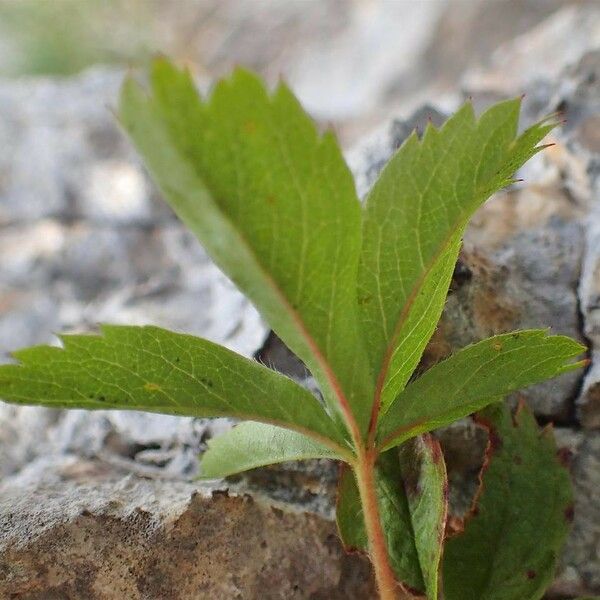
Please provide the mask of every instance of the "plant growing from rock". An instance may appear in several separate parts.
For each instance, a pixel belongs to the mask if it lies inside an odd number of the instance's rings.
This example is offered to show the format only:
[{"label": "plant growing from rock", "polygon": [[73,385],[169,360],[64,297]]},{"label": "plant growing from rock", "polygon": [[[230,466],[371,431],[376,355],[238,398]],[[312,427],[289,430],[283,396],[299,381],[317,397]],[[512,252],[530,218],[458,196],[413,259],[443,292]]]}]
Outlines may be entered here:
[{"label": "plant growing from rock", "polygon": [[[280,338],[303,360],[320,385],[320,399],[290,379],[209,341],[155,327],[103,326],[100,335],[62,335],[63,348],[40,346],[15,352],[18,363],[0,366],[0,397],[9,402],[71,408],[144,410],[175,415],[236,417],[245,421],[210,443],[201,463],[204,477],[222,477],[271,463],[325,457],[342,462],[336,518],[344,545],[369,553],[382,599],[415,595],[435,600],[443,587],[445,600],[540,599],[553,574],[556,557],[572,516],[570,483],[548,429],[539,431],[532,414],[522,406],[513,418],[501,401],[506,394],[582,366],[573,360],[584,348],[569,338],[534,329],[499,335],[464,348],[415,378],[414,373],[441,314],[466,225],[475,211],[491,194],[510,183],[516,169],[544,147],[539,144],[554,125],[545,120],[517,135],[520,100],[502,101],[477,118],[468,102],[439,130],[429,124],[421,140],[413,133],[384,169],[362,206],[333,133],[321,134],[283,83],[271,95],[255,76],[241,69],[217,84],[209,99],[201,100],[190,75],[162,59],[153,64],[149,94],[130,78],[123,86],[118,115],[171,206],[203,244],[215,262],[255,304]],[[477,418],[490,432],[481,489],[469,516],[451,537],[446,536],[447,480],[440,444],[428,432],[480,410]]]}]

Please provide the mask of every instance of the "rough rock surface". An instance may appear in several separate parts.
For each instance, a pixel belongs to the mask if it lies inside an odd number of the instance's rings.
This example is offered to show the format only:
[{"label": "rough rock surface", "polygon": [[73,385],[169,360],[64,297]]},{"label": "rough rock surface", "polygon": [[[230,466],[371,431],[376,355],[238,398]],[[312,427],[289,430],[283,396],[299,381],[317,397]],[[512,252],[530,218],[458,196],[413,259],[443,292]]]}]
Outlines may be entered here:
[{"label": "rough rock surface", "polygon": [[[224,495],[222,483],[208,488],[191,482],[205,440],[231,424],[225,419],[210,421],[116,412],[68,412],[0,406],[0,597],[28,598],[189,598],[201,593],[210,598],[368,598],[373,589],[364,561],[342,555],[331,523],[336,467],[326,461],[259,470],[229,483],[231,497]],[[164,207],[105,107],[113,102],[121,74],[96,69],[72,80],[7,83],[0,86],[0,148],[11,148],[0,157],[0,353],[21,345],[49,341],[54,330],[92,328],[97,321],[150,322],[203,335],[303,379],[306,370],[270,335],[258,315]],[[479,212],[469,230],[443,320],[425,356],[423,368],[477,338],[519,327],[547,327],[586,341],[592,362],[586,373],[575,373],[525,392],[541,422],[555,421],[558,441],[571,450],[576,497],[574,525],[552,594],[559,599],[600,592],[600,369],[600,105],[600,54],[579,49],[562,75],[545,71],[535,80],[517,77],[521,69],[501,67],[502,57],[541,63],[552,32],[576,17],[559,12],[541,24],[525,58],[506,41],[492,84],[484,84],[480,70],[463,79],[477,104],[526,89],[526,120],[560,109],[568,120],[553,136],[556,146],[531,162],[522,172],[525,181],[498,195]],[[456,512],[464,509],[472,491],[486,436],[469,422],[461,422],[439,433],[446,451]],[[414,126],[445,118],[434,107],[423,107],[412,119],[387,126],[348,155],[363,195],[389,157]],[[583,31],[594,40],[594,14],[588,11]]]},{"label": "rough rock surface", "polygon": [[146,481],[129,477],[116,481],[86,483],[70,481],[52,485],[32,485],[26,489],[14,488],[1,494],[0,583],[1,597],[34,600],[53,598],[90,600],[112,598],[147,600],[206,598],[258,598],[273,599],[310,598],[316,600],[364,600],[375,596],[367,562],[358,556],[345,554],[339,542],[332,522],[314,514],[253,495],[229,493],[221,486],[206,487],[180,482]]}]

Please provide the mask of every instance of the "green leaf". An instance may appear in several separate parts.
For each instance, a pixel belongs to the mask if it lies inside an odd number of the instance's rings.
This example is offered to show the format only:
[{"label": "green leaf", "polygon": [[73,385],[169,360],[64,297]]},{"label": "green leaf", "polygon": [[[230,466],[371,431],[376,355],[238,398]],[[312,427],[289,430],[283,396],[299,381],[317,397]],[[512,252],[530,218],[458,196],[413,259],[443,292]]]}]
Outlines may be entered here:
[{"label": "green leaf", "polygon": [[[441,556],[447,512],[447,482],[445,466],[439,443],[430,436],[423,436],[410,441],[399,449],[394,449],[381,455],[378,460],[375,474],[380,514],[392,566],[399,581],[412,590],[426,593],[429,599],[437,599],[438,573]],[[343,468],[338,487],[337,522],[342,540],[348,549],[367,551],[368,545],[359,493],[354,476],[348,466]]]},{"label": "green leaf", "polygon": [[568,471],[559,461],[551,429],[547,428],[540,431],[531,412],[522,405],[513,420],[507,407],[502,404],[491,407],[481,414],[480,419],[489,430],[488,455],[477,502],[463,532],[447,541],[443,564],[444,593],[446,600],[538,600],[552,581],[557,555],[568,532],[573,510],[571,486]]},{"label": "green leaf", "polygon": [[374,384],[360,337],[356,303],[356,276],[360,246],[360,207],[351,176],[332,133],[320,134],[287,87],[281,83],[271,96],[255,75],[238,68],[229,79],[219,82],[208,101],[200,99],[190,74],[176,69],[164,59],[155,62],[148,95],[131,79],[123,86],[119,117],[172,208],[196,235],[217,264],[254,303],[284,342],[306,363],[321,386],[330,411],[338,418],[341,405],[347,423],[351,406],[364,430],[370,408],[365,400],[371,397]]},{"label": "green leaf", "polygon": [[340,537],[347,552],[353,552],[357,551],[368,552],[368,538],[364,522],[362,505],[359,492],[354,474],[352,470],[348,465],[344,464],[341,468],[337,489],[336,516],[336,520]]},{"label": "green leaf", "polygon": [[344,456],[335,452],[330,448],[298,432],[267,424],[248,421],[237,425],[232,430],[209,441],[208,448],[202,456],[201,473],[204,478],[221,478],[244,471],[267,465],[290,461],[323,458],[344,460]]},{"label": "green leaf", "polygon": [[69,335],[61,337],[65,348],[39,346],[17,351],[14,355],[20,364],[0,365],[0,397],[7,402],[69,408],[142,410],[169,414],[207,417],[216,416],[229,416],[277,424],[311,435],[331,447],[345,446],[343,435],[313,396],[291,380],[221,346],[193,336],[171,332],[157,327],[105,326],[101,335]]},{"label": "green leaf", "polygon": [[[447,512],[448,485],[445,464],[439,441],[428,435],[412,439],[399,448],[400,469],[408,502],[414,539],[425,584],[425,590],[429,599],[435,600],[438,596],[438,576],[443,546]],[[390,527],[389,523],[384,522],[384,527]]]},{"label": "green leaf", "polygon": [[545,330],[524,330],[492,337],[467,347],[431,368],[407,387],[398,397],[380,422],[378,439],[382,448],[387,449],[415,435],[447,425],[480,409],[509,393],[581,367],[586,361],[570,362],[572,358],[582,353],[586,348],[566,336],[549,336]]},{"label": "green leaf", "polygon": [[363,214],[363,243],[359,269],[359,296],[360,316],[373,370],[378,375],[375,412],[381,408],[382,415],[409,380],[440,317],[466,224],[477,208],[493,193],[509,183],[516,169],[542,148],[536,145],[554,125],[536,124],[517,138],[517,128],[520,100],[511,100],[497,104],[476,120],[471,104],[467,103],[438,130],[429,124],[421,142],[414,132],[387,165],[367,197]]}]

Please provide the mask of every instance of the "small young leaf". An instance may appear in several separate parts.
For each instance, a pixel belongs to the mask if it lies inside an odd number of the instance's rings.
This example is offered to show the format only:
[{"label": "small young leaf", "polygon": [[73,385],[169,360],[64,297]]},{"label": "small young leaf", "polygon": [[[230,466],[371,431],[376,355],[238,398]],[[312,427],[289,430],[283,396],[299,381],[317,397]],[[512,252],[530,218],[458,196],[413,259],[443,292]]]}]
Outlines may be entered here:
[{"label": "small young leaf", "polygon": [[[418,592],[425,592],[425,583],[417,549],[407,500],[400,471],[397,450],[393,449],[381,455],[375,468],[376,491],[379,505],[380,516],[388,550],[390,562],[398,580],[407,587]],[[347,550],[359,550],[368,553],[368,540],[359,491],[352,470],[344,465],[338,486],[337,513],[337,523],[340,536]]]},{"label": "small young leaf", "polygon": [[420,564],[424,579],[427,597],[432,600],[438,600],[438,575],[443,546],[447,514],[448,486],[445,463],[439,442],[430,435],[423,435],[407,442],[399,448],[400,469],[411,517],[412,529]]},{"label": "small young leaf", "polygon": [[[442,549],[447,510],[447,482],[445,466],[439,443],[430,436],[422,436],[412,440],[399,449],[394,449],[383,454],[378,460],[375,473],[380,514],[392,566],[399,581],[417,592],[425,592],[428,599],[437,600],[438,572]],[[344,466],[338,486],[337,521],[341,537],[347,548],[367,551],[368,545],[359,493],[351,469]]]},{"label": "small young leaf", "polygon": [[559,461],[551,429],[547,428],[540,431],[531,412],[522,404],[513,421],[510,411],[505,405],[499,404],[485,410],[479,418],[489,430],[488,457],[481,484],[481,489],[463,533],[447,540],[443,564],[443,586],[446,600],[540,600],[552,579],[558,552],[568,532],[573,510],[571,485],[568,472]]},{"label": "small young leaf", "polygon": [[177,415],[202,416],[230,416],[278,424],[310,435],[333,447],[346,446],[343,435],[310,393],[289,379],[218,345],[193,336],[171,332],[157,327],[102,326],[102,335],[69,335],[61,337],[65,348],[39,346],[17,351],[14,355],[22,364],[0,365],[0,398],[8,402],[68,408],[141,410]]},{"label": "small young leaf", "polygon": [[330,448],[298,432],[267,424],[248,421],[235,426],[232,430],[209,441],[208,448],[202,456],[201,467],[201,476],[207,478],[220,478],[259,467],[282,462],[320,458],[344,460],[344,456],[335,452]]},{"label": "small young leaf", "polygon": [[553,126],[539,123],[517,137],[520,100],[511,100],[495,105],[476,120],[470,103],[466,104],[438,130],[429,125],[421,142],[414,132],[386,166],[366,199],[363,222],[363,241],[359,272],[359,303],[364,334],[367,340],[372,367],[378,378],[375,410],[383,413],[406,384],[415,369],[440,317],[459,249],[464,228],[476,209],[493,193],[509,183],[514,171],[540,149],[537,145]]},{"label": "small young leaf", "polygon": [[582,366],[582,362],[569,362],[572,358],[582,353],[586,348],[566,336],[549,336],[545,330],[524,330],[492,337],[467,347],[431,368],[407,387],[398,397],[384,416],[380,424],[378,440],[382,448],[387,449],[415,435],[447,425],[480,409],[509,393],[548,379]]},{"label": "small young leaf", "polygon": [[196,235],[217,264],[253,302],[283,341],[306,363],[319,382],[331,413],[338,418],[340,409],[347,425],[350,407],[364,430],[368,420],[369,402],[374,385],[359,332],[356,302],[356,277],[360,244],[360,207],[351,176],[332,133],[319,136],[314,124],[286,86],[281,83],[271,96],[257,76],[238,68],[229,79],[219,82],[208,101],[200,99],[190,74],[179,70],[165,60],[157,60],[151,75],[151,88],[148,95],[131,80],[124,85],[120,105],[120,119],[172,208]]}]

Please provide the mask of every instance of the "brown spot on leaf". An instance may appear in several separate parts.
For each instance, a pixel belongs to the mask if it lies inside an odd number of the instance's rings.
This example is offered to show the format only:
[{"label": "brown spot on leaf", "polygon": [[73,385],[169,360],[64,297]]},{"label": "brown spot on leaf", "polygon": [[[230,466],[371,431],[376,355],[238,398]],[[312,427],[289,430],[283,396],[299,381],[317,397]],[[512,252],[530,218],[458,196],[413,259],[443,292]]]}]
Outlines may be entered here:
[{"label": "brown spot on leaf", "polygon": [[463,533],[465,524],[464,519],[454,516],[450,516],[446,523],[446,532],[445,530],[446,537],[451,537]]},{"label": "brown spot on leaf", "polygon": [[248,134],[252,134],[256,132],[257,128],[257,126],[255,122],[251,120],[247,120],[243,125],[243,131]]},{"label": "brown spot on leaf", "polygon": [[483,478],[489,467],[491,459],[496,451],[502,447],[502,440],[498,434],[491,421],[486,418],[481,414],[478,413],[473,416],[474,421],[486,431],[488,435],[488,440],[483,458],[483,462],[478,477],[478,488],[472,500],[471,506],[465,518],[465,523],[471,518],[477,517],[479,513],[479,501],[484,488],[483,483]]},{"label": "brown spot on leaf", "polygon": [[152,392],[157,391],[161,391],[161,387],[157,384],[155,383],[149,382],[144,385],[144,390]]},{"label": "brown spot on leaf", "polygon": [[528,570],[526,574],[528,579],[530,580],[534,579],[537,575],[536,571],[532,570]]},{"label": "brown spot on leaf", "polygon": [[436,440],[428,436],[427,441],[431,449],[431,457],[434,464],[438,464],[443,461],[443,454],[440,443]]},{"label": "brown spot on leaf", "polygon": [[498,432],[494,429],[490,428],[488,433],[489,437],[489,443],[491,450],[496,451],[502,448],[503,444],[502,438],[498,434]]},{"label": "brown spot on leaf", "polygon": [[572,523],[574,519],[574,505],[570,505],[565,509],[564,514],[565,519],[568,523]]}]

